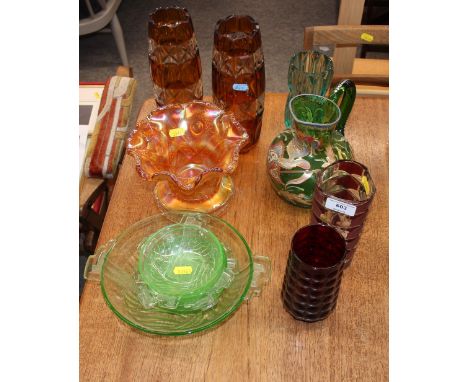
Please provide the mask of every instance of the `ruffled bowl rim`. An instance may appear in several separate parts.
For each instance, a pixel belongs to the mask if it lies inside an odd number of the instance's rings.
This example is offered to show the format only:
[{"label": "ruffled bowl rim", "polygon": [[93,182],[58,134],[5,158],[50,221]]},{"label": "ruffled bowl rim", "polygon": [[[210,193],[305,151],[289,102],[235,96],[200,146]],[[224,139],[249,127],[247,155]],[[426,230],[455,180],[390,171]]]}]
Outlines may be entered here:
[{"label": "ruffled bowl rim", "polygon": [[[145,119],[136,122],[135,128],[130,133],[127,139],[127,152],[136,160],[136,168],[141,177],[147,180],[152,180],[156,177],[161,176],[167,176],[181,189],[187,191],[192,191],[201,181],[203,177],[211,173],[220,173],[224,175],[228,175],[234,172],[237,167],[241,149],[248,141],[248,134],[244,127],[237,121],[232,112],[227,112],[212,102],[194,100],[186,103],[175,103],[155,108],[149,112]],[[205,169],[201,173],[194,177],[181,179],[191,179],[191,182],[181,182],[180,177],[173,172],[165,170],[159,170],[150,175],[142,169],[140,157],[132,148],[128,147],[132,137],[138,130],[140,125],[150,122],[151,116],[153,112],[164,112],[168,110],[188,108],[191,104],[196,104],[219,110],[218,118],[223,115],[226,115],[234,126],[236,130],[240,132],[238,141],[234,145],[232,159],[224,168],[218,166]]]}]

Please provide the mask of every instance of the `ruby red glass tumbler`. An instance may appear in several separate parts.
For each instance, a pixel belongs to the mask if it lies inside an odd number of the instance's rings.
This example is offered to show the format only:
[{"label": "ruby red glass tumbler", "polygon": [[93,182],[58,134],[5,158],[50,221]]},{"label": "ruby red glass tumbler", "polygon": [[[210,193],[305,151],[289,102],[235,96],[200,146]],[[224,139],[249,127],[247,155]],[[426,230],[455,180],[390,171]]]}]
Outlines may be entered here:
[{"label": "ruby red glass tumbler", "polygon": [[333,163],[319,172],[317,176],[317,182],[311,209],[311,223],[324,223],[337,229],[344,236],[346,243],[346,264],[349,265],[353,257],[373,199],[376,191],[375,186],[368,169],[360,163],[350,160],[340,160]]},{"label": "ruby red glass tumbler", "polygon": [[168,7],[166,8],[158,8],[149,15],[148,31],[149,47],[149,61],[155,99],[159,106],[175,103],[184,103],[195,100],[201,100],[203,96],[201,62],[197,43],[191,18],[186,8]]},{"label": "ruby red glass tumbler", "polygon": [[333,228],[323,224],[304,226],[298,230],[293,237],[286,270],[283,283],[282,294],[283,303],[286,310],[296,319],[309,322],[323,320],[332,312],[336,305],[340,287],[342,274],[345,263],[345,242],[340,233]]},{"label": "ruby red glass tumbler", "polygon": [[232,15],[224,19],[218,21],[215,28],[212,64],[212,79],[213,99],[216,104],[222,108],[233,113],[235,117],[246,130],[249,135],[249,141],[240,152],[245,152],[252,148],[260,137],[264,107],[265,79],[265,70],[260,31],[259,25],[252,17]]}]

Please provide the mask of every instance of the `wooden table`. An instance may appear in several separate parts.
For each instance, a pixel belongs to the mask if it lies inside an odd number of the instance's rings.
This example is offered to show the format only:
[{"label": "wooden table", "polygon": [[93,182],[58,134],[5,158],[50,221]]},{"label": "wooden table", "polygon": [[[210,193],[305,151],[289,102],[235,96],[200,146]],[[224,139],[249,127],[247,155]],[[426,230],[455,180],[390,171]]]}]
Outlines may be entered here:
[{"label": "wooden table", "polygon": [[[270,185],[266,169],[266,154],[268,146],[275,134],[282,130],[286,94],[266,94],[262,134],[256,147],[242,157],[233,179],[238,192],[223,217],[242,233],[254,253],[269,256],[272,263],[272,278],[260,297],[243,304],[233,316],[216,329],[203,334],[173,338],[147,335],[132,329],[117,318],[106,305],[98,283],[89,281],[85,284],[80,303],[80,381],[87,381],[333,381],[384,381],[388,379],[388,97],[358,97],[346,128],[346,134],[354,149],[355,159],[367,165],[376,184],[377,192],[352,265],[345,272],[336,309],[326,320],[311,324],[294,320],[282,307],[280,292],[291,238],[294,232],[309,221],[309,211],[288,205],[277,196]],[[118,178],[99,240],[100,245],[114,237],[125,228],[143,218],[159,212],[151,192],[154,185],[141,179],[135,170],[133,158],[126,155]],[[154,106],[153,100],[147,100],[141,109],[139,119],[144,117]]]}]

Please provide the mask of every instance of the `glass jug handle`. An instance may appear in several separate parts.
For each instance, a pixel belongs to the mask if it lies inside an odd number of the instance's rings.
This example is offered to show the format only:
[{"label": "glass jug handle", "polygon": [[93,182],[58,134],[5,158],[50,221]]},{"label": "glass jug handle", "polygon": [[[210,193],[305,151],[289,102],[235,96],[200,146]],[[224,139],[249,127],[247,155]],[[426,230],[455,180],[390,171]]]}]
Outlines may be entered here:
[{"label": "glass jug handle", "polygon": [[336,126],[336,130],[344,136],[344,128],[347,120],[354,104],[355,99],[356,95],[356,88],[354,82],[348,79],[345,79],[338,84],[334,89],[332,89],[328,98],[334,102],[338,105],[341,111],[341,117],[339,121]]}]

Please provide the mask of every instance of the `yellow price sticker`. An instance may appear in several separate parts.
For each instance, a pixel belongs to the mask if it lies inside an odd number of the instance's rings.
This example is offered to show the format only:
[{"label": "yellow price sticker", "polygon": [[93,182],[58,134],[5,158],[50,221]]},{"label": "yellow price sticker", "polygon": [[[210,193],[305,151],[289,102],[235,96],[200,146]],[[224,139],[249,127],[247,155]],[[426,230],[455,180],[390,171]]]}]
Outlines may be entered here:
[{"label": "yellow price sticker", "polygon": [[170,137],[178,137],[184,135],[186,131],[186,129],[182,127],[178,127],[180,128],[176,128],[169,130],[169,133]]},{"label": "yellow price sticker", "polygon": [[190,266],[177,266],[173,268],[173,273],[177,275],[182,275],[191,274],[192,272],[192,267]]},{"label": "yellow price sticker", "polygon": [[371,42],[375,39],[374,38],[371,34],[366,33],[362,33],[360,37],[363,40],[367,42]]},{"label": "yellow price sticker", "polygon": [[368,181],[366,176],[362,176],[362,177],[361,181],[364,187],[366,194],[367,195],[369,194],[370,188]]},{"label": "yellow price sticker", "polygon": [[96,99],[100,99],[101,97],[99,93],[97,92],[95,92],[94,95]]}]

